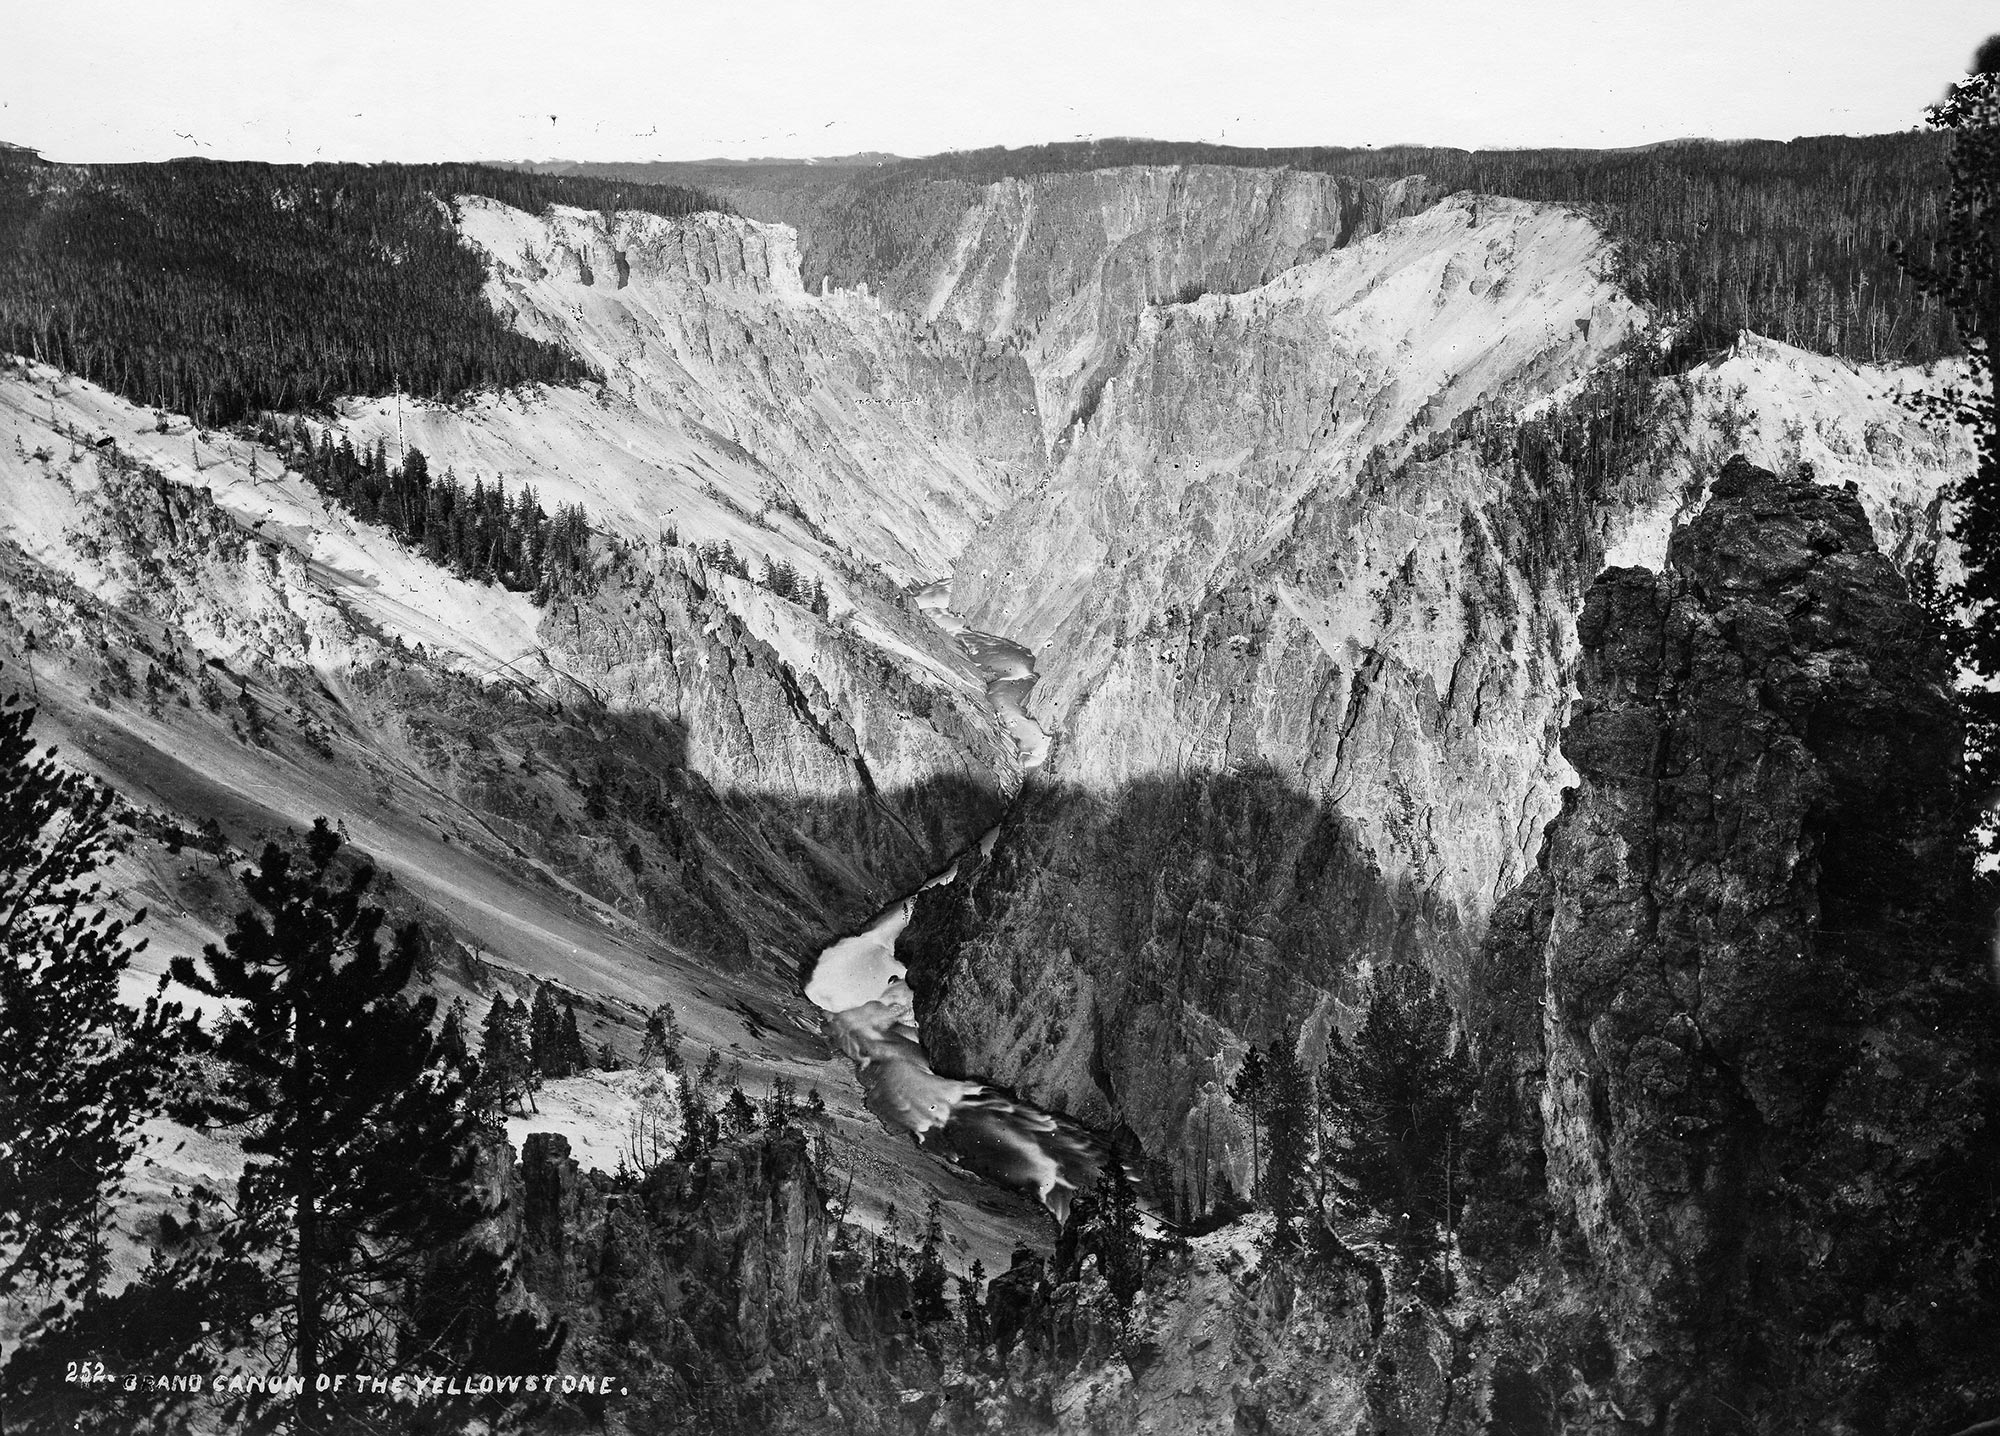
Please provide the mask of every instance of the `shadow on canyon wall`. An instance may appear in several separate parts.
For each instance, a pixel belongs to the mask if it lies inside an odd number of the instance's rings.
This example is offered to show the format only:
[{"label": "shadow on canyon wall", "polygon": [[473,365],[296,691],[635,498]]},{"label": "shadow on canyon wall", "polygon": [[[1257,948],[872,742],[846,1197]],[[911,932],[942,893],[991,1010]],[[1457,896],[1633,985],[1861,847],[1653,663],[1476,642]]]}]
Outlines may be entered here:
[{"label": "shadow on canyon wall", "polygon": [[1419,961],[1458,985],[1475,939],[1452,907],[1382,875],[1335,804],[1301,792],[1275,767],[1254,764],[1230,771],[1135,779],[1108,793],[1066,784],[1033,783],[1005,820],[989,858],[970,857],[958,883],[924,893],[900,944],[929,1051],[941,1073],[979,1075],[1105,1132],[1152,1158],[1158,1197],[1171,1205],[1176,1181],[1193,1165],[1248,1189],[1249,1135],[1221,1094],[1247,1044],[1303,1038],[1302,1055],[1316,1068],[1328,1030],[1370,966]]}]

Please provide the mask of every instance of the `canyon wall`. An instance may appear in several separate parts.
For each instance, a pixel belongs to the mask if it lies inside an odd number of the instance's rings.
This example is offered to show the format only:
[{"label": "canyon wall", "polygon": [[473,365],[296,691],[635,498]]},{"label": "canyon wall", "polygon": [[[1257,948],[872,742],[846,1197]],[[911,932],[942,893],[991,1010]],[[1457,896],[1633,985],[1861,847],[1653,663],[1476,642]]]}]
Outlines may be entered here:
[{"label": "canyon wall", "polygon": [[976,914],[912,924],[910,955],[927,1031],[955,1069],[998,1076],[1045,1105],[1134,1130],[1148,1151],[1184,1168],[1198,1145],[1243,1179],[1249,1144],[1215,1100],[1247,1041],[1296,1041],[1311,1061],[1370,965],[1418,952],[1457,988],[1494,905],[1526,875],[1571,773],[1555,741],[1574,688],[1575,611],[1605,556],[1658,564],[1670,526],[1699,507],[1709,478],[1734,449],[1829,482],[1856,481],[1883,542],[1903,560],[1937,544],[1941,488],[1967,457],[1962,440],[1929,432],[1893,395],[1921,375],[1861,369],[1748,337],[1716,357],[1662,356],[1669,341],[1614,285],[1612,252],[1585,216],[1559,208],[1461,194],[1297,265],[1248,291],[1145,306],[1084,421],[1057,437],[1048,471],[978,534],[955,567],[952,606],[975,627],[1009,634],[1033,649],[1041,676],[1031,710],[1054,737],[1050,759],[968,901]]},{"label": "canyon wall", "polygon": [[1433,199],[1420,179],[1385,183],[1293,171],[1191,165],[1111,169],[996,182],[979,188],[949,228],[943,226],[882,281],[882,294],[901,309],[1018,351],[1034,378],[1044,440],[1051,449],[1088,414],[1140,335],[1139,317],[1150,309],[1212,293],[1241,294],[1421,209]]}]

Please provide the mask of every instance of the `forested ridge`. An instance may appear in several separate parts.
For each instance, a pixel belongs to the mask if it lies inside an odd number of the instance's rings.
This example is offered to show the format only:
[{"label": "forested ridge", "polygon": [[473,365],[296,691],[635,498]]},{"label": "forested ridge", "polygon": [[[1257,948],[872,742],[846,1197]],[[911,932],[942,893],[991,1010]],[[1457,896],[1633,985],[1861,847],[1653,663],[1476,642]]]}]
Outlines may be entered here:
[{"label": "forested ridge", "polygon": [[[977,187],[1005,179],[1134,165],[1203,164],[1279,167],[1382,181],[1421,174],[1439,196],[1463,190],[1592,207],[1620,246],[1621,278],[1634,297],[1663,312],[1717,329],[1747,329],[1798,347],[1870,362],[1923,362],[1956,349],[1943,308],[1910,283],[1891,246],[1909,242],[1921,258],[1942,217],[1945,142],[1935,134],[1912,132],[1865,137],[1829,136],[1789,141],[1679,142],[1636,150],[1472,151],[1425,147],[1250,149],[1206,144],[1124,139],[950,153],[863,172],[846,184],[826,190],[802,225],[807,284],[878,285],[973,200]],[[738,181],[748,190],[783,179],[775,168],[770,178]]]},{"label": "forested ridge", "polygon": [[[550,174],[472,164],[282,166],[191,159],[151,165],[53,165],[13,150],[0,157],[0,346],[81,374],[136,401],[224,425],[263,411],[315,411],[341,396],[398,392],[444,400],[482,387],[583,381],[588,366],[561,348],[511,332],[484,299],[482,260],[458,241],[447,205],[455,195],[478,194],[533,213],[553,204],[678,216],[725,205],[701,188],[582,173]],[[1380,180],[1422,174],[1439,194],[1467,190],[1593,207],[1619,245],[1621,277],[1638,300],[1716,331],[1745,328],[1811,350],[1872,362],[1923,362],[1956,349],[1944,309],[1909,283],[1892,246],[1909,241],[1920,260],[1940,222],[1944,143],[1938,135],[1910,134],[1666,145],[1633,151],[1470,151],[1425,147],[1252,149],[1182,142],[1117,140],[963,152],[827,174],[796,166],[747,166],[727,187],[800,228],[807,283],[880,284],[973,201],[979,186],[1001,179],[1133,165],[1200,163],[1297,169]]]},{"label": "forested ridge", "polygon": [[0,345],[90,378],[136,402],[187,414],[206,425],[230,424],[265,410],[312,411],[341,396],[401,392],[441,400],[487,386],[578,382],[591,371],[561,348],[511,332],[483,297],[484,262],[458,239],[447,205],[456,195],[481,195],[532,213],[553,204],[678,216],[722,205],[697,189],[534,174],[469,164],[291,166],[198,160],[126,165],[55,165],[13,151],[0,156]]}]

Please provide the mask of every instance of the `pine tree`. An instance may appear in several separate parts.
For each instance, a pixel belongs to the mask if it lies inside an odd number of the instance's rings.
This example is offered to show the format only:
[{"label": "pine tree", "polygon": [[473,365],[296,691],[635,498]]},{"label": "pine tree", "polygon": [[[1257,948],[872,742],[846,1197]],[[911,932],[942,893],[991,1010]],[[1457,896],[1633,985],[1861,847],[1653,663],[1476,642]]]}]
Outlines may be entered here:
[{"label": "pine tree", "polygon": [[885,1206],[882,1226],[874,1234],[871,1266],[876,1273],[902,1272],[901,1215],[898,1205],[892,1201]]},{"label": "pine tree", "polygon": [[676,1153],[673,1127],[678,1123],[686,1127],[684,1112],[676,1090],[680,1085],[664,1071],[652,1068],[643,1070],[633,1112],[628,1121],[625,1157],[637,1174],[643,1175]]},{"label": "pine tree", "polygon": [[544,1085],[543,1074],[533,1059],[533,1015],[529,1004],[525,999],[515,998],[508,1008],[507,1019],[514,1043],[521,1056],[522,1078],[525,1092],[532,1108],[539,1111],[533,1097]]},{"label": "pine tree", "polygon": [[421,451],[413,446],[406,451],[397,476],[397,485],[400,491],[411,537],[421,540],[425,537],[430,485],[427,460]]},{"label": "pine tree", "polygon": [[1377,974],[1369,986],[1367,1014],[1351,1038],[1336,1035],[1323,1077],[1336,1147],[1332,1157],[1350,1184],[1354,1199],[1397,1222],[1412,1255],[1419,1257],[1445,1243],[1464,1195],[1465,1114],[1477,1086],[1477,1072],[1457,1027],[1451,1003],[1422,968],[1404,963]]},{"label": "pine tree", "polygon": [[1266,1063],[1263,1054],[1253,1046],[1248,1051],[1228,1090],[1228,1097],[1244,1110],[1250,1121],[1252,1137],[1252,1164],[1249,1188],[1254,1197],[1259,1187],[1261,1170],[1260,1124],[1264,1106],[1266,1083]]},{"label": "pine tree", "polygon": [[470,1054],[466,1030],[469,1022],[469,1013],[463,998],[454,998],[439,1029],[438,1044],[440,1050],[451,1062],[463,1064]]},{"label": "pine tree", "polygon": [[589,1067],[587,1052],[577,1021],[574,999],[566,995],[562,1005],[558,1027],[559,1051],[566,1075],[577,1075]]},{"label": "pine tree", "polygon": [[721,1117],[724,1133],[731,1138],[746,1136],[756,1129],[756,1109],[740,1088],[732,1086],[723,1106]]},{"label": "pine tree", "polygon": [[503,1112],[524,1099],[530,1100],[537,1085],[524,1039],[523,1024],[516,1006],[502,993],[490,1005],[483,1025],[480,1058],[482,1100],[495,1112]]},{"label": "pine tree", "polygon": [[714,1089],[682,1073],[678,1080],[682,1121],[682,1136],[675,1152],[675,1159],[686,1162],[699,1160],[711,1152],[721,1136],[719,1118],[709,1105],[708,1094]]},{"label": "pine tree", "polygon": [[1274,1214],[1273,1245],[1276,1250],[1288,1250],[1297,1240],[1296,1223],[1306,1204],[1309,1188],[1315,1103],[1311,1079],[1288,1044],[1280,1042],[1271,1048],[1266,1081],[1266,1102],[1269,1155],[1265,1181],[1265,1200]]},{"label": "pine tree", "polygon": [[683,1123],[683,1137],[676,1154],[678,1160],[693,1161],[707,1155],[721,1138],[722,1126],[716,1100],[722,1079],[722,1065],[719,1052],[711,1048],[698,1073],[691,1079],[684,1072],[681,1076]]},{"label": "pine tree", "polygon": [[294,1401],[294,1430],[312,1432],[321,1428],[322,1402],[316,1379],[330,1367],[351,1371],[395,1353],[394,1293],[422,1256],[454,1239],[482,1214],[466,1184],[479,1127],[464,1072],[443,1056],[431,1028],[436,999],[402,996],[415,966],[418,929],[406,925],[386,952],[379,939],[384,913],[365,902],[375,871],[364,864],[342,877],[334,864],[343,841],[320,819],[304,842],[303,862],[273,843],[243,879],[255,906],[240,913],[223,947],[205,947],[201,966],[180,957],[171,966],[176,981],[232,1005],[232,1016],[212,1045],[225,1070],[213,1089],[189,1102],[190,1115],[243,1130],[247,1162],[224,1247],[273,1261],[289,1297],[281,1320],[304,1389]]},{"label": "pine tree", "polygon": [[983,1262],[975,1259],[966,1276],[960,1279],[961,1306],[967,1338],[975,1350],[986,1345],[990,1338],[982,1293],[986,1277]]},{"label": "pine tree", "polygon": [[560,1017],[549,983],[537,984],[530,1013],[530,1058],[535,1071],[545,1079],[567,1076],[565,1042],[560,1026]]},{"label": "pine tree", "polygon": [[771,1130],[780,1130],[794,1123],[798,1109],[796,1085],[787,1077],[781,1075],[775,1077],[765,1103],[764,1112],[764,1125]]},{"label": "pine tree", "polygon": [[946,1298],[947,1273],[942,1256],[944,1232],[941,1202],[933,1195],[929,1201],[912,1277],[913,1308],[919,1322],[946,1320],[949,1314]]},{"label": "pine tree", "polygon": [[1142,1283],[1145,1263],[1143,1238],[1140,1231],[1137,1194],[1121,1160],[1114,1156],[1105,1161],[1089,1191],[1080,1194],[1073,1203],[1070,1216],[1057,1240],[1056,1269],[1073,1278],[1088,1257],[1096,1257],[1099,1271],[1121,1306],[1128,1306]]},{"label": "pine tree", "polygon": [[722,1063],[719,1050],[712,1048],[707,1055],[695,1079],[698,1092],[703,1102],[712,1101],[722,1088]]},{"label": "pine tree", "polygon": [[659,1066],[672,1075],[680,1075],[683,1071],[682,1045],[683,1038],[675,1010],[670,1003],[662,1003],[648,1015],[640,1055],[640,1065],[645,1066]]},{"label": "pine tree", "polygon": [[53,747],[38,756],[30,733],[35,711],[11,699],[0,710],[0,1295],[11,1296],[24,1284],[58,1285],[66,1299],[92,1300],[101,1290],[104,1274],[102,1235],[126,1165],[140,1140],[139,1127],[158,1107],[159,1087],[177,1047],[178,1008],[151,999],[137,1012],[118,1001],[119,981],[143,945],[97,904],[101,890],[91,878],[109,852],[111,791],[57,765]]}]

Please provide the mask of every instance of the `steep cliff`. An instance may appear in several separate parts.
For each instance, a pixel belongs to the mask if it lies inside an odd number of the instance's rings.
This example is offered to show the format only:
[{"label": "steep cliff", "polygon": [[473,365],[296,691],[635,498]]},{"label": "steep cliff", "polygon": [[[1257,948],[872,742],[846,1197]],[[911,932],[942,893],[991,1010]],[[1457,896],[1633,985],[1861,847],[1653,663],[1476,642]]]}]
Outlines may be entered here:
[{"label": "steep cliff", "polygon": [[1206,293],[1237,294],[1257,288],[1284,272],[1374,233],[1390,222],[1421,209],[1434,198],[1420,178],[1383,183],[1295,171],[1189,165],[1121,168],[1002,181],[979,188],[949,229],[943,226],[881,282],[882,294],[900,307],[1018,351],[1033,375],[1045,442],[1052,448],[1071,425],[1084,419],[1142,331],[1138,318],[1151,307],[1187,301]]},{"label": "steep cliff", "polygon": [[[981,899],[996,917],[959,950],[916,954],[926,1029],[973,1070],[1006,1076],[1044,1104],[1134,1126],[1150,1152],[1184,1166],[1196,1145],[1236,1167],[1245,1155],[1189,1115],[1251,1040],[1309,1018],[1320,1033],[1364,965],[1420,948],[1448,970],[1491,904],[1524,870],[1561,775],[1553,752],[1569,616],[1614,487],[1567,464],[1521,463],[1513,437],[1474,438],[1487,415],[1511,437],[1515,408],[1592,383],[1645,318],[1596,272],[1603,241],[1583,217],[1549,208],[1459,197],[1292,269],[1252,291],[1148,309],[1132,353],[1050,475],[960,560],[953,602],[976,625],[1017,635],[1038,651],[1037,716],[1057,734],[1043,792],[1004,833]],[[1053,1028],[1065,1035],[1056,1061],[1036,1041]]]},{"label": "steep cliff", "polygon": [[[1856,493],[1773,476],[1738,459],[1727,466],[1701,513],[1673,535],[1664,572],[1610,569],[1593,585],[1581,619],[1580,699],[1562,745],[1580,780],[1551,830],[1523,913],[1497,928],[1481,972],[1526,1021],[1500,1048],[1547,1159],[1547,1193],[1567,1274],[1604,1312],[1618,1368],[1596,1384],[1626,1422],[1661,1432],[1950,1430],[2000,1401],[1990,1357],[2000,1325],[1992,1250],[2000,1216],[1987,1176],[2000,1152],[2000,1012],[1982,955],[1985,918],[1962,841],[1961,734],[1941,650],[1871,535]],[[1626,1429],[1574,1412],[1560,1430]]]},{"label": "steep cliff", "polygon": [[673,524],[690,541],[730,542],[753,558],[766,552],[823,575],[837,593],[880,573],[903,585],[939,577],[962,546],[1042,461],[1032,381],[1018,354],[955,330],[937,330],[860,292],[806,293],[791,230],[713,214],[674,220],[630,212],[611,216],[557,208],[537,217],[469,197],[459,202],[460,233],[489,263],[488,296],[513,327],[576,352],[604,377],[598,386],[478,396],[462,407],[362,400],[347,405],[340,426],[357,440],[422,447],[433,470],[534,484],[545,501],[582,501],[598,524],[639,537]]},{"label": "steep cliff", "polygon": [[[1780,477],[1735,460],[1668,545],[1664,570],[1609,569],[1591,585],[1580,623],[1579,699],[1561,740],[1577,777],[1527,879],[1507,898],[1469,962],[1471,1023],[1488,1081],[1471,1124],[1480,1146],[1450,1297],[1426,1287],[1365,1222],[1273,1258],[1267,1216],[1155,1249],[1140,1291],[1121,1306],[1090,1258],[1019,1254],[985,1294],[982,1337],[903,1315],[904,1293],[834,1252],[813,1172],[793,1137],[741,1143],[705,1167],[665,1166],[630,1191],[579,1173],[551,1139],[534,1138],[514,1180],[525,1285],[545,1312],[571,1322],[573,1361],[620,1371],[636,1394],[609,1413],[613,1428],[802,1430],[835,1419],[860,1429],[971,1432],[1574,1433],[1883,1433],[1957,1429],[2000,1405],[1990,1354],[2000,1330],[1999,1209],[1988,1177],[2000,1155],[2000,1018],[1983,951],[1988,896],[1964,850],[1961,734],[1935,632],[1877,546],[1854,491]],[[989,862],[1008,884],[1078,883],[1130,847],[1150,841],[1162,901],[1206,865],[1225,876],[1240,923],[1271,920],[1270,895],[1340,866],[1332,838],[1297,872],[1274,878],[1244,791],[1217,783],[1139,801],[1006,878],[1025,850],[1004,834]],[[1177,979],[1221,1011],[1267,978],[1190,962]],[[1102,948],[1138,917],[1114,906],[1073,915],[1072,948]],[[921,910],[932,925],[980,918],[975,901]],[[1034,792],[1016,827],[1046,825],[1034,804],[1077,800]],[[1144,1030],[1100,1036],[1101,1051],[1160,1038]],[[1218,911],[1184,914],[1188,944]],[[705,1382],[748,1394],[719,1407]]]}]

